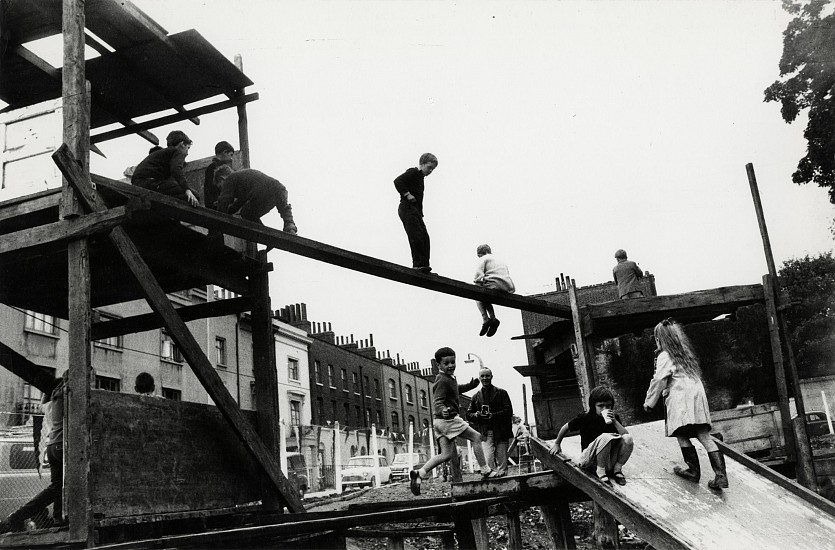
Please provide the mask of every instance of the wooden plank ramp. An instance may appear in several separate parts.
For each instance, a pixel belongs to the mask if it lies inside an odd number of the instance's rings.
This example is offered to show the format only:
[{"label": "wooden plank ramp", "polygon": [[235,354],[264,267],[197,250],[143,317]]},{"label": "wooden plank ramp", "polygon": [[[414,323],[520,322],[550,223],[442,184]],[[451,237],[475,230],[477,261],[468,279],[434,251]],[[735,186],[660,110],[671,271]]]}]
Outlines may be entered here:
[{"label": "wooden plank ramp", "polygon": [[[733,454],[725,454],[730,487],[720,492],[711,491],[706,484],[714,477],[706,452],[696,443],[702,470],[702,478],[698,485],[675,476],[672,467],[683,462],[676,438],[664,437],[664,421],[627,427],[634,438],[636,448],[623,470],[628,481],[625,486],[613,485],[610,490],[583,473],[583,482],[603,488],[602,497],[596,501],[643,538],[642,526],[629,525],[630,518],[621,518],[616,511],[609,509],[614,501],[624,505],[638,517],[643,516],[647,523],[670,534],[676,546],[697,549],[737,548],[764,549],[819,549],[832,548],[835,531],[835,508],[826,500],[770,470],[766,471]],[[579,436],[564,439],[562,446],[565,455],[575,461],[580,454]],[[669,547],[650,540],[655,548]]]}]

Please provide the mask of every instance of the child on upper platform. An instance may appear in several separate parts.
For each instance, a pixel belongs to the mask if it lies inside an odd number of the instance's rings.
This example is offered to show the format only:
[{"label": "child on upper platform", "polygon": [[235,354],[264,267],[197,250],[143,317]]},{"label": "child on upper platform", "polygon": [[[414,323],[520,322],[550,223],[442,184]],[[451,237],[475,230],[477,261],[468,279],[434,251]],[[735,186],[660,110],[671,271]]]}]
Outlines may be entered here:
[{"label": "child on upper platform", "polygon": [[602,483],[609,483],[613,480],[620,485],[626,485],[626,479],[622,471],[623,466],[631,456],[634,446],[633,440],[627,429],[622,425],[619,416],[613,412],[614,395],[607,387],[597,386],[589,393],[589,411],[582,413],[562,426],[550,451],[553,456],[562,452],[561,442],[569,431],[580,431],[582,453],[578,461],[578,466],[587,470],[593,470]]}]

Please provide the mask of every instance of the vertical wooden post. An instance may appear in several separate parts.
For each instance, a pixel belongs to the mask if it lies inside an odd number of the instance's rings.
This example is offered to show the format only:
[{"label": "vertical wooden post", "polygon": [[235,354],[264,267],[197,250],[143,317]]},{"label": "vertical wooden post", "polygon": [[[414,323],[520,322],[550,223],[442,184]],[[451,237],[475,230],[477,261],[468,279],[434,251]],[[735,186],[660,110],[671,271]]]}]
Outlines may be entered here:
[{"label": "vertical wooden post", "polygon": [[[93,539],[92,505],[89,485],[90,419],[89,405],[90,393],[90,352],[91,302],[89,252],[87,239],[82,239],[68,243],[69,369],[67,404],[68,415],[64,449],[65,467],[65,511],[69,516],[69,540],[87,543]],[[85,39],[85,0],[63,0],[62,15],[63,55],[62,86],[63,116],[63,141],[80,162],[84,177],[89,181],[89,94],[85,71],[84,47]],[[72,187],[66,179],[63,180],[61,218],[79,217],[83,211]]]},{"label": "vertical wooden post", "polygon": [[508,543],[508,550],[522,550],[523,546],[522,541],[521,524],[518,510],[514,510],[506,514],[508,535],[509,538]]},{"label": "vertical wooden post", "polygon": [[[244,103],[237,105],[239,138],[239,146],[242,156],[242,164],[243,168],[250,168],[250,151],[248,131],[248,120],[246,108],[246,104]],[[242,56],[239,54],[234,55],[234,62],[239,71],[243,72]],[[239,97],[243,96],[246,92],[242,89],[235,94]]]},{"label": "vertical wooden post", "polygon": [[576,550],[576,543],[574,539],[573,525],[571,519],[569,505],[567,501],[560,501],[554,505],[540,507],[549,537],[555,550]]},{"label": "vertical wooden post", "polygon": [[490,546],[490,533],[487,524],[486,516],[482,515],[483,516],[471,519],[470,523],[471,523],[473,532],[475,545],[474,546],[475,550],[489,550]]},{"label": "vertical wooden post", "polygon": [[[266,251],[260,251],[257,256],[261,269],[251,277],[251,293],[255,298],[251,313],[253,356],[253,371],[255,387],[256,406],[258,422],[257,431],[268,450],[275,458],[279,458],[279,409],[278,386],[273,328],[268,276],[269,268]],[[267,492],[264,496],[264,505],[269,509],[279,508],[279,500],[272,484],[264,483]]]},{"label": "vertical wooden post", "polygon": [[585,406],[588,400],[588,395],[595,384],[594,367],[594,362],[593,357],[589,351],[588,343],[584,333],[583,321],[578,299],[576,287],[572,281],[568,287],[570,304],[575,335],[575,342],[577,353],[577,359],[574,366],[581,393],[582,400]]},{"label": "vertical wooden post", "polygon": [[387,547],[386,545],[387,550],[405,550],[404,540],[403,536],[397,535],[399,536],[391,536],[387,537]]},{"label": "vertical wooden post", "polygon": [[619,540],[618,525],[616,519],[606,511],[596,502],[593,505],[594,529],[594,538],[597,548],[603,550],[619,550]]},{"label": "vertical wooden post", "polygon": [[771,349],[773,358],[778,400],[788,460],[795,461],[797,456],[797,444],[791,420],[789,405],[789,399],[783,360],[783,356],[779,333],[779,327],[777,323],[777,313],[774,295],[773,282],[770,275],[763,275],[763,286]]},{"label": "vertical wooden post", "polygon": [[[794,393],[796,409],[799,417],[804,420],[797,426],[795,439],[797,444],[798,470],[798,481],[811,490],[816,490],[817,486],[812,459],[812,454],[805,422],[806,413],[805,405],[790,338],[785,320],[780,310],[775,308],[775,317],[782,341],[786,348],[786,353],[788,360],[788,373]],[[746,169],[759,226],[770,277],[772,278],[772,295],[775,301],[778,297],[779,285],[776,267],[773,256],[753,165],[748,162]]]},{"label": "vertical wooden post", "polygon": [[462,514],[458,514],[453,517],[455,529],[455,536],[457,540],[459,550],[476,550],[477,546],[476,541],[476,536],[473,523],[470,518]]},{"label": "vertical wooden post", "polygon": [[441,546],[442,550],[455,550],[455,537],[454,533],[450,532],[444,532],[441,536]]}]

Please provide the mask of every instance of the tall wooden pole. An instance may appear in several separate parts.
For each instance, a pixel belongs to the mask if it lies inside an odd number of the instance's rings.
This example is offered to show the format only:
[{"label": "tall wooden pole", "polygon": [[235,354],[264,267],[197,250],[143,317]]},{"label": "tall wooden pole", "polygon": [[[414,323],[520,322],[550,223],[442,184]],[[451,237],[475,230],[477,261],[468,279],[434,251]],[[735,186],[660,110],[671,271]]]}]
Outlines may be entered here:
[{"label": "tall wooden pole", "polygon": [[[79,239],[68,244],[69,370],[67,401],[68,416],[64,438],[65,479],[64,508],[69,517],[69,540],[87,543],[93,539],[92,509],[89,486],[90,418],[89,406],[90,394],[90,354],[91,300],[89,250],[87,239]],[[84,176],[89,182],[89,92],[86,80],[84,52],[85,36],[85,0],[63,0],[62,22],[63,42],[62,98],[63,104],[63,141],[80,161]],[[83,211],[72,187],[63,179],[61,217],[68,218],[79,216]]]},{"label": "tall wooden pole", "polygon": [[[248,119],[247,115],[246,104],[244,103],[237,106],[238,119],[239,141],[239,146],[242,156],[242,162],[243,168],[250,168],[250,153],[248,129]],[[240,54],[236,54],[234,58],[234,62],[239,71],[243,72],[242,58]],[[245,95],[244,89],[240,89],[235,95],[241,97]]]},{"label": "tall wooden pole", "polygon": [[575,345],[577,353],[576,359],[574,363],[575,372],[580,389],[582,399],[585,407],[588,400],[588,395],[595,385],[594,364],[594,360],[593,356],[590,352],[590,346],[584,331],[582,314],[580,307],[576,287],[572,280],[568,287],[568,291],[575,336]]},{"label": "tall wooden pole", "polygon": [[[813,463],[811,459],[812,454],[805,422],[806,415],[805,406],[794,356],[785,319],[780,309],[775,306],[775,315],[782,341],[785,346],[788,363],[787,371],[794,393],[797,413],[801,421],[796,425],[798,469],[797,476],[799,482],[810,489],[815,490],[817,486]],[[772,293],[775,304],[778,303],[779,283],[773,256],[753,165],[748,162],[746,169],[764,248],[769,274],[773,283]]]}]

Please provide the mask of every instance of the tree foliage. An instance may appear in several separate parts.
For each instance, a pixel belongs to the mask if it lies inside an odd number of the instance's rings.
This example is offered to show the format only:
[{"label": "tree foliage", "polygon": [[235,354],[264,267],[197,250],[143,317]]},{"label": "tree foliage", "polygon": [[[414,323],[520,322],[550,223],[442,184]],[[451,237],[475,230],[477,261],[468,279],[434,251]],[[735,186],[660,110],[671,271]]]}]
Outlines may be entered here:
[{"label": "tree foliage", "polygon": [[765,90],[765,102],[776,101],[781,103],[781,114],[786,123],[792,123],[802,111],[808,109],[808,122],[804,134],[807,141],[807,154],[799,161],[797,169],[791,177],[796,184],[815,182],[818,186],[828,188],[830,202],[835,204],[835,89],[835,14],[831,0],[783,0],[783,8],[795,16],[789,24],[783,34],[783,52],[779,64],[780,78]]},{"label": "tree foliage", "polygon": [[793,305],[785,314],[800,375],[803,378],[835,374],[835,258],[830,251],[815,258],[807,257],[785,261],[780,270],[779,279],[781,289],[788,293]]}]

